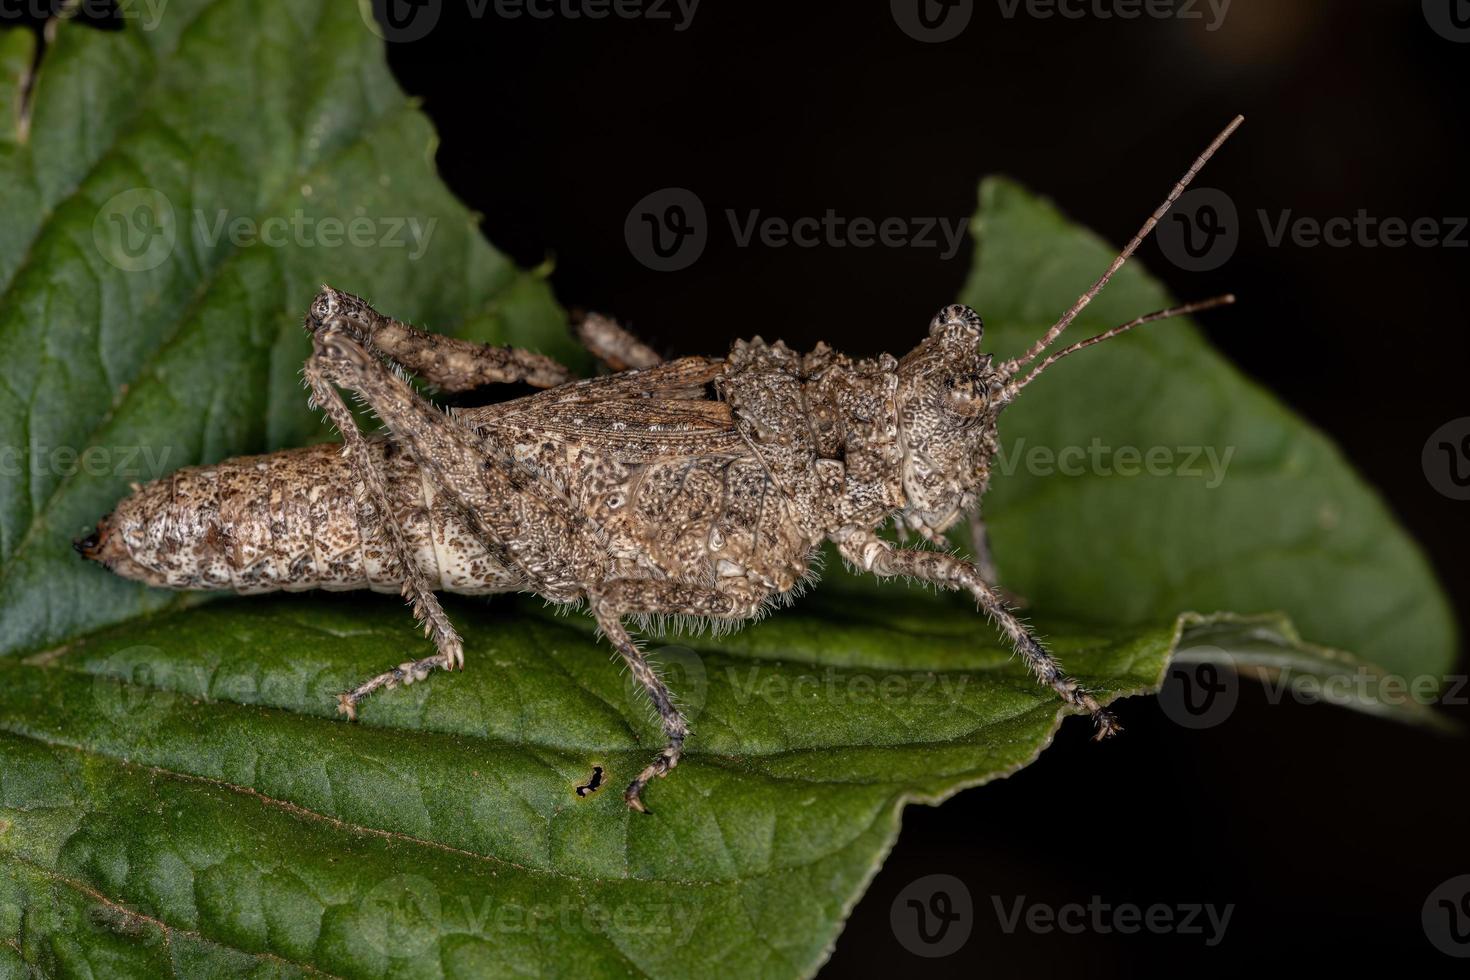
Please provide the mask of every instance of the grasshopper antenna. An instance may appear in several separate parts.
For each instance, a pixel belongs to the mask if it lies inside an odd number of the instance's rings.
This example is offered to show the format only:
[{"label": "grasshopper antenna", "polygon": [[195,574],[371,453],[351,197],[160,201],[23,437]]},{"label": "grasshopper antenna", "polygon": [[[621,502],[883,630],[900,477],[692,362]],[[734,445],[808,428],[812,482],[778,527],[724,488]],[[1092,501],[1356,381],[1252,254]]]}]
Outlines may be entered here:
[{"label": "grasshopper antenna", "polygon": [[[1178,181],[1169,195],[1147,220],[1131,241],[1115,259],[1106,271],[1077,301],[1022,357],[1005,363],[1001,368],[1005,373],[1014,375],[1018,369],[1033,361],[1052,345],[1082,311],[1103,289],[1114,275],[1136,251],[1205,165],[1245,120],[1243,115],[1237,115],[1200,155],[1182,178]],[[1161,314],[1153,314],[1153,319],[1163,319]],[[1105,334],[1088,342],[1099,342]],[[1131,328],[1135,323],[1119,330]],[[1027,379],[1036,376],[1034,371]],[[1145,319],[1137,322],[1149,322]]]},{"label": "grasshopper antenna", "polygon": [[1073,344],[1048,356],[1023,379],[1008,386],[1006,390],[1006,401],[1013,400],[1016,393],[1034,380],[1037,376],[1059,360],[1073,353],[1115,337],[1144,324],[1192,314],[1236,303],[1236,298],[1232,293],[1217,297],[1186,304],[1142,316],[1097,335]]}]

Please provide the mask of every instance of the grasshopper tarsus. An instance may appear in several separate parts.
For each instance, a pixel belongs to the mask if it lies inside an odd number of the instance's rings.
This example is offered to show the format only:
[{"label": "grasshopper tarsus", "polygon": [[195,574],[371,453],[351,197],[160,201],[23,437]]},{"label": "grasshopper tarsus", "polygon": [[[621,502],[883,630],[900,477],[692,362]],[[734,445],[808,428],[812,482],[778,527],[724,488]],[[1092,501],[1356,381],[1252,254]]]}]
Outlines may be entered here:
[{"label": "grasshopper tarsus", "polygon": [[1113,713],[1105,710],[1099,710],[1092,715],[1095,728],[1091,741],[1102,741],[1122,733],[1124,729]]}]

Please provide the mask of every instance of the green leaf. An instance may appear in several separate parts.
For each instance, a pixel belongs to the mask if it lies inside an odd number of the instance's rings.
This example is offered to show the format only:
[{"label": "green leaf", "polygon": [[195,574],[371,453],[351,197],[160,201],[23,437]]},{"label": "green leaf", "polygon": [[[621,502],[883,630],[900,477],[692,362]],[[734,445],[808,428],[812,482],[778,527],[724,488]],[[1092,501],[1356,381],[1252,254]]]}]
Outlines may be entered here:
[{"label": "green leaf", "polygon": [[[320,280],[366,294],[394,313],[482,340],[513,342],[576,359],[542,272],[520,272],[492,249],[432,172],[433,132],[388,77],[380,46],[350,2],[173,0],[156,30],[101,33],[63,22],[41,65],[28,135],[18,107],[0,119],[0,451],[0,528],[0,975],[476,976],[515,973],[802,976],[814,972],[893,841],[905,802],[934,802],[1027,765],[1053,738],[1060,711],[966,602],[829,572],[823,590],[768,622],[720,640],[697,636],[654,652],[692,716],[695,735],[676,774],[647,791],[652,817],[628,812],[620,789],[661,742],[656,724],[582,616],[554,617],[529,600],[446,603],[465,635],[468,670],[375,697],[356,726],[334,718],[335,692],[424,648],[400,602],[380,596],[284,596],[210,602],[140,589],[75,558],[68,544],[140,480],[183,465],[325,437],[295,378],[307,348],[299,317]],[[1087,354],[1096,369],[1040,383],[1006,421],[1006,436],[1239,446],[1226,481],[1202,500],[1187,481],[1001,477],[987,502],[1007,582],[1032,600],[1038,627],[1081,679],[1109,697],[1157,690],[1172,652],[1225,657],[1241,668],[1332,677],[1442,667],[1452,638],[1447,616],[1418,555],[1326,444],[1223,366],[1187,328],[1173,326]],[[979,223],[985,262],[967,294],[1011,349],[1045,325],[1103,263],[1101,245],[1010,185],[988,184]],[[225,217],[437,221],[425,247],[238,244],[203,233]],[[0,102],[15,108],[33,55],[29,34],[0,33]],[[1371,630],[1375,588],[1403,597],[1415,644],[1397,652]],[[1157,287],[1132,270],[1096,308],[1110,319],[1160,305]],[[1338,516],[1326,531],[1303,535],[1291,497],[1299,490]],[[1287,608],[1313,639],[1369,653],[1369,660],[1301,642],[1283,615],[1211,615]],[[100,447],[107,465],[66,472],[49,451]],[[1360,700],[1357,707],[1413,719],[1425,709]],[[1153,411],[1136,390],[1167,392],[1173,410]],[[1276,593],[1254,556],[1275,549]],[[604,789],[578,796],[599,765]]]},{"label": "green leaf", "polygon": [[[358,726],[334,720],[331,694],[372,666],[395,663],[414,638],[397,603],[288,597],[216,604],[112,629],[0,669],[1,746],[8,760],[0,798],[0,865],[48,894],[83,900],[98,892],[118,906],[220,949],[308,964],[338,975],[537,972],[794,976],[811,972],[895,835],[903,798],[935,799],[1030,762],[1057,726],[1056,707],[960,606],[926,611],[924,632],[874,623],[842,602],[791,612],[734,642],[661,653],[700,734],[678,774],[649,791],[653,817],[629,812],[619,792],[660,742],[657,726],[582,622],[536,614],[512,602],[451,604],[467,638],[470,669],[368,704]],[[1058,629],[1060,647],[1122,687],[1144,690],[1156,683],[1172,632]],[[16,929],[25,960],[51,970],[77,939],[73,929]],[[579,799],[594,765],[605,767],[607,789]]]},{"label": "green leaf", "polygon": [[[352,3],[174,0],[154,30],[97,31],[62,21],[38,77],[28,140],[0,144],[0,492],[0,650],[39,647],[176,601],[122,581],[103,580],[68,556],[65,545],[105,515],[133,481],[155,478],[185,464],[319,439],[321,422],[305,408],[299,373],[309,346],[300,318],[322,281],[382,300],[398,315],[450,332],[468,320],[480,340],[514,340],[565,358],[573,351],[559,312],[540,276],[518,270],[482,239],[474,216],[452,198],[434,173],[432,128],[395,85],[383,61],[381,46]],[[0,68],[25,54],[27,32],[10,30],[0,51]]]}]

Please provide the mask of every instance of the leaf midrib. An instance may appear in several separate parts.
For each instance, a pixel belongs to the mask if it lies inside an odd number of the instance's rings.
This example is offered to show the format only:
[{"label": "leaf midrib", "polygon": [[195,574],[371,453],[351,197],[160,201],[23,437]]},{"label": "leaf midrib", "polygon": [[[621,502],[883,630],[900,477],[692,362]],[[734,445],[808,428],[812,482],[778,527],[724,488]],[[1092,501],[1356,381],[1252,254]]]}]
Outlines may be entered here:
[{"label": "leaf midrib", "polygon": [[[428,728],[406,729],[397,724],[376,724],[366,720],[351,723],[289,707],[195,694],[163,687],[147,686],[146,690],[231,709],[264,711],[331,726],[352,724],[363,730],[444,739],[470,739],[495,748],[517,751],[543,751],[577,757],[589,753],[626,755],[645,751],[640,734],[629,725],[631,736],[638,744],[559,744],[543,741],[535,743],[513,740],[482,732]],[[1010,712],[994,714],[962,733],[948,738],[933,738],[917,741],[825,742],[821,744],[770,749],[741,748],[738,752],[715,752],[690,744],[684,752],[685,759],[730,760],[735,758],[763,760],[821,751],[895,750],[968,744],[987,729],[1016,722],[1035,711],[1054,711],[1061,717],[1076,713],[1018,677],[1015,686],[1006,685],[1006,690],[1017,695],[1035,695],[1035,700]],[[139,686],[115,677],[52,663],[0,662],[0,676],[7,670],[58,671],[79,678],[103,679],[121,686]],[[12,728],[0,723],[0,730],[50,744],[47,739],[24,729]],[[809,781],[813,783],[846,784],[844,780]],[[902,783],[888,783],[896,788]]]},{"label": "leaf midrib", "polygon": [[[877,826],[884,814],[895,814],[907,796],[904,792],[897,792],[874,808],[875,819],[857,828],[849,838],[807,860],[774,866],[757,873],[732,875],[704,880],[659,876],[633,875],[614,877],[576,874],[554,869],[528,866],[494,854],[487,854],[400,832],[355,823],[290,802],[271,797],[251,787],[218,779],[130,761],[80,744],[46,738],[39,734],[0,726],[0,731],[35,742],[47,748],[65,750],[105,762],[126,771],[145,773],[183,783],[202,785],[255,800],[259,804],[285,813],[294,819],[325,824],[354,836],[386,839],[484,863],[502,869],[508,868],[531,877],[560,880],[585,885],[645,884],[654,886],[671,885],[708,889],[735,887],[808,868],[832,857]],[[0,856],[19,856],[10,851],[0,851]],[[628,820],[642,819],[630,813]]]}]

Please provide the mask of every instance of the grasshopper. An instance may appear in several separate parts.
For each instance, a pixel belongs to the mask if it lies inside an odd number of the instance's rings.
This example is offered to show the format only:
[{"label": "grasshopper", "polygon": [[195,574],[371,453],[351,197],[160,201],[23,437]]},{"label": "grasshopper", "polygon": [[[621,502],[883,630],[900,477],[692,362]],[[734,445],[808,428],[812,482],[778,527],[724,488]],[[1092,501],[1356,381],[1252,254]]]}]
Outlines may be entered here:
[{"label": "grasshopper", "polygon": [[[258,591],[363,588],[406,596],[436,651],[376,675],[339,696],[339,710],[350,719],[368,695],[464,665],[462,640],[437,600],[436,591],[469,594],[527,591],[556,604],[584,604],[656,706],[666,744],[624,791],[628,807],[645,812],[643,789],[676,767],[690,731],[674,699],[627,629],[710,624],[718,630],[759,618],[810,581],[818,548],[830,541],[849,565],[881,577],[903,577],[971,594],[1036,676],[1071,709],[1090,713],[1100,739],[1121,729],[1095,696],[1070,678],[1008,605],[997,585],[979,509],[998,447],[997,417],[1057,360],[1143,324],[1234,302],[1227,296],[1153,313],[1048,354],[1055,342],[1136,250],[1242,119],[1237,117],[1207,148],[1101,277],[1020,357],[998,363],[980,350],[983,320],[965,305],[947,305],[931,320],[928,336],[904,357],[849,358],[821,343],[805,354],[759,339],[737,342],[724,358],[694,356],[666,361],[610,319],[593,314],[575,325],[580,339],[613,373],[581,380],[544,355],[427,333],[377,312],[358,296],[324,286],[304,318],[314,346],[303,371],[310,399],[340,431],[343,442],[189,467],[134,490],[76,548],[121,576],[165,588]],[[528,397],[444,412],[408,384],[406,371],[448,393],[516,381],[544,389]],[[935,546],[966,515],[971,518],[973,560],[931,548],[897,546],[878,532],[889,521]],[[385,436],[364,436],[340,391],[350,391],[384,422]]]}]

